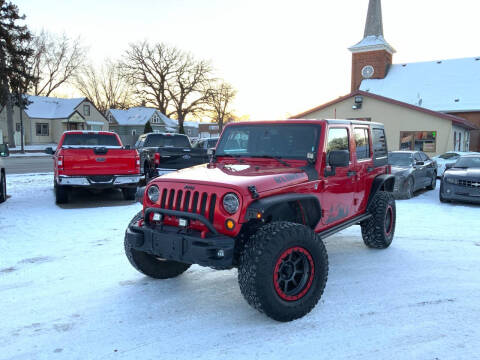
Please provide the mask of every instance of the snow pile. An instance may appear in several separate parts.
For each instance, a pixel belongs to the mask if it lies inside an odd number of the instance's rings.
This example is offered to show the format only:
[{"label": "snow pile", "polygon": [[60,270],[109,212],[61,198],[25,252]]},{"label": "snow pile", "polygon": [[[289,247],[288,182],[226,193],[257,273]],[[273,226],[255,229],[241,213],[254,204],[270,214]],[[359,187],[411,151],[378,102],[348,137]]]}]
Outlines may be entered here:
[{"label": "snow pile", "polygon": [[0,326],[0,359],[269,359],[290,358],[313,359],[471,359],[478,357],[480,345],[479,285],[480,267],[479,206],[439,203],[438,189],[417,195],[413,200],[397,201],[398,220],[395,239],[390,249],[378,251],[364,247],[358,227],[352,227],[328,239],[330,273],[325,292],[317,307],[305,317],[291,323],[276,323],[248,306],[238,290],[236,270],[220,271],[194,266],[179,278],[160,281],[146,278],[131,267],[123,254],[123,234],[128,221],[142,208],[139,204],[123,201],[119,191],[95,195],[84,192],[76,195],[72,203],[61,207],[55,205],[52,188],[53,175],[8,175],[8,191],[11,197],[0,206],[0,307],[2,311]]}]

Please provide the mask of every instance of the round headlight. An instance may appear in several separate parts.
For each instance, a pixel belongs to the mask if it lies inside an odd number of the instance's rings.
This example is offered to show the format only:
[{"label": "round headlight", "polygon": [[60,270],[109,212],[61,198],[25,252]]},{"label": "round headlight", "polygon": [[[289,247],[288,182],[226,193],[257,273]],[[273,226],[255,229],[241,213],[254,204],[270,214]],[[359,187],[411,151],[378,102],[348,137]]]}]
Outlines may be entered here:
[{"label": "round headlight", "polygon": [[147,195],[149,199],[151,202],[155,203],[158,201],[160,196],[160,192],[157,186],[155,185],[153,185],[149,187],[147,191]]},{"label": "round headlight", "polygon": [[238,197],[234,194],[233,193],[229,193],[224,196],[223,201],[223,206],[226,211],[230,214],[233,214],[237,212],[239,208],[239,201]]}]

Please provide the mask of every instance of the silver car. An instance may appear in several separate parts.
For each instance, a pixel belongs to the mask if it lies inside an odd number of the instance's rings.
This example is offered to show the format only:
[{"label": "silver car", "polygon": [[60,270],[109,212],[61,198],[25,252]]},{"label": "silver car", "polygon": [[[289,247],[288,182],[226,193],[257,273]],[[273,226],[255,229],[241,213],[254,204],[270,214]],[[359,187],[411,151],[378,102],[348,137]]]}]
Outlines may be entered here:
[{"label": "silver car", "polygon": [[448,164],[453,164],[461,157],[459,156],[468,155],[480,155],[480,153],[474,152],[449,151],[443,154],[433,157],[431,158],[436,161],[437,165],[437,177],[442,177],[446,168],[447,163]]}]

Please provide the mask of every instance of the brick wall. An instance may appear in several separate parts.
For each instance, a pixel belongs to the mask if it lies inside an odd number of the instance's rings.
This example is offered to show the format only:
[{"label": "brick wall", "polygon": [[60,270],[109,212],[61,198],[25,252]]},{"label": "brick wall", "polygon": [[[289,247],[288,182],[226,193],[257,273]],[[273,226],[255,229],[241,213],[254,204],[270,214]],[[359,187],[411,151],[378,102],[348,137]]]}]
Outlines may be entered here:
[{"label": "brick wall", "polygon": [[376,50],[378,51],[373,51],[354,53],[352,55],[352,66],[351,89],[352,92],[358,90],[363,79],[361,72],[362,68],[367,65],[371,65],[374,69],[374,73],[371,79],[381,79],[385,77],[388,71],[389,66],[392,64],[392,54],[391,54],[385,50]]}]

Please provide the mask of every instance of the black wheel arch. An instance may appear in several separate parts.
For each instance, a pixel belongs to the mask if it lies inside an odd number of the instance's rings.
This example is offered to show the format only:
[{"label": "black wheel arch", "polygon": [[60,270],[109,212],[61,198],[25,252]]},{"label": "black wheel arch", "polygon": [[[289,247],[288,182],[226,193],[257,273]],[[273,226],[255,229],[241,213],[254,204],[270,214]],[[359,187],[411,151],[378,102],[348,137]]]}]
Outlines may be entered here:
[{"label": "black wheel arch", "polygon": [[374,179],[372,184],[371,189],[368,200],[367,207],[370,204],[374,197],[377,192],[379,191],[394,192],[395,177],[394,175],[388,174],[383,174],[378,176]]},{"label": "black wheel arch", "polygon": [[322,212],[320,202],[316,196],[307,194],[294,194],[288,194],[276,195],[256,200],[249,205],[246,212],[245,220],[248,221],[257,219],[257,214],[261,214],[262,221],[265,223],[278,220],[289,221],[302,224],[314,229],[320,220]]}]

